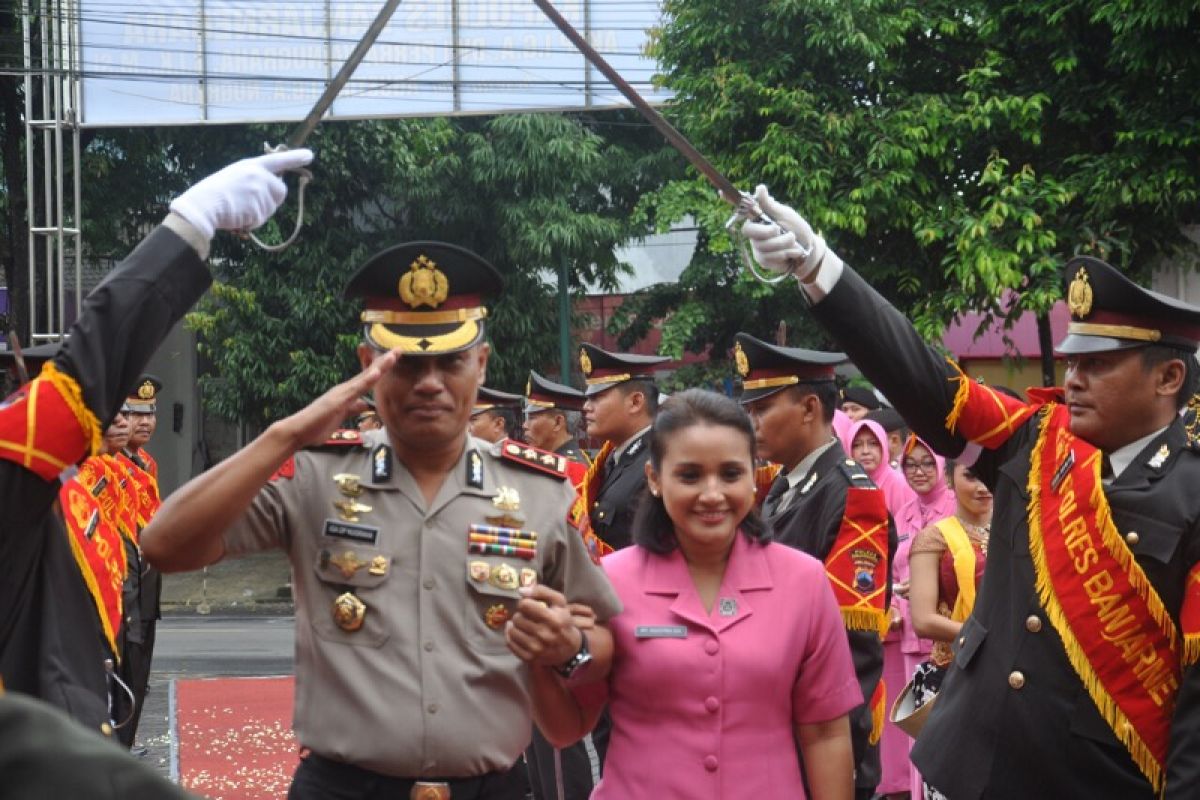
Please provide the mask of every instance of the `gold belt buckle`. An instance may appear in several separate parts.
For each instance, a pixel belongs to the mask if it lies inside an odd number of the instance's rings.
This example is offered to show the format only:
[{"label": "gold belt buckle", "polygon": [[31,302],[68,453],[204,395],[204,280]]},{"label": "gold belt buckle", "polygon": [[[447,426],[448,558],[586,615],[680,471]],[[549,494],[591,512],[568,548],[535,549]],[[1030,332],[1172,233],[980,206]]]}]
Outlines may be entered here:
[{"label": "gold belt buckle", "polygon": [[449,784],[442,782],[428,782],[416,781],[410,792],[410,800],[451,800],[451,793]]}]

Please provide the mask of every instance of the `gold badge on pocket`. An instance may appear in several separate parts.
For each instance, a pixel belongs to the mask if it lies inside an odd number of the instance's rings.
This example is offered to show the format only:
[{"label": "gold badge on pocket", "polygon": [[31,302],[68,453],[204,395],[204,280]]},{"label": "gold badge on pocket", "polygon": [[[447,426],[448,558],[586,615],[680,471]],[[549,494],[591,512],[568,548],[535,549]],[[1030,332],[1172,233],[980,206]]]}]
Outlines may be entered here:
[{"label": "gold badge on pocket", "polygon": [[508,609],[502,604],[494,604],[487,609],[484,614],[484,619],[487,625],[493,629],[498,629],[504,626],[510,616]]},{"label": "gold badge on pocket", "polygon": [[367,607],[363,601],[351,592],[345,592],[335,599],[332,610],[333,618],[338,627],[348,632],[358,631],[364,624]]},{"label": "gold badge on pocket", "polygon": [[520,569],[519,584],[522,587],[531,587],[537,584],[537,573],[535,569],[529,568],[524,568]]},{"label": "gold badge on pocket", "polygon": [[489,581],[495,587],[506,590],[514,590],[518,588],[519,584],[519,578],[516,569],[506,563],[502,563],[492,568]]},{"label": "gold badge on pocket", "polygon": [[488,563],[483,561],[472,561],[469,565],[469,575],[472,580],[480,583],[487,582],[491,571]]}]

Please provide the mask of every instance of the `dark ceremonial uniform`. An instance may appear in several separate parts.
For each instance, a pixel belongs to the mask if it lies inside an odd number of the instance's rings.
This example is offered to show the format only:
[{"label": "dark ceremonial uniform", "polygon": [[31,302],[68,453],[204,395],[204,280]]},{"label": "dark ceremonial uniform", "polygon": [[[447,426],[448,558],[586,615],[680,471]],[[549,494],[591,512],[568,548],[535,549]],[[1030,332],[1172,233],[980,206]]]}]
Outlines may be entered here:
[{"label": "dark ceremonial uniform", "polygon": [[[780,474],[763,504],[763,516],[773,529],[775,540],[803,551],[824,562],[843,614],[857,678],[866,702],[850,713],[857,793],[871,796],[882,774],[878,748],[885,699],[881,684],[883,665],[882,632],[886,632],[886,610],[890,604],[890,565],[897,546],[896,532],[881,495],[864,469],[846,454],[840,442],[833,437],[823,451],[795,466],[792,475]],[[844,354],[779,347],[739,332],[736,338],[735,362],[743,383],[742,404],[748,404],[796,385],[833,384],[834,366],[847,360]],[[848,519],[861,526],[866,538],[856,543],[853,539],[857,535]],[[868,581],[846,581],[845,573],[870,576]],[[860,511],[852,508],[859,499],[866,501]],[[844,594],[847,583],[860,591]]]},{"label": "dark ceremonial uniform", "polygon": [[181,800],[192,796],[119,748],[83,729],[57,709],[16,693],[0,695],[0,776],[0,800],[42,800],[46,798],[88,798],[92,800],[128,800],[132,798],[167,798]]},{"label": "dark ceremonial uniform", "polygon": [[[524,798],[523,769],[512,769],[531,738],[531,673],[506,646],[505,627],[520,600],[519,588],[541,582],[595,609],[601,621],[620,611],[619,600],[566,516],[574,495],[556,456],[507,440],[490,444],[466,435],[460,460],[447,472],[436,498],[430,503],[406,466],[394,455],[387,430],[341,432],[324,447],[303,451],[288,460],[223,538],[228,556],[279,547],[288,554],[294,575],[297,645],[294,727],[300,744],[311,752],[298,767],[290,797],[408,797],[416,781],[444,784],[453,797]],[[483,295],[498,292],[501,280],[492,267],[470,251],[437,242],[417,242],[394,247],[371,258],[351,280],[346,294],[366,297],[364,338],[377,348],[403,347],[405,361],[466,351],[483,339]]]},{"label": "dark ceremonial uniform", "polygon": [[[645,465],[649,459],[649,429],[638,433],[626,442],[610,442],[598,453],[586,480],[586,491],[581,485],[581,492],[587,499],[592,528],[598,536],[614,549],[621,549],[632,543],[632,525],[640,499],[645,490]],[[623,383],[633,380],[653,383],[653,369],[669,360],[663,357],[608,352],[586,343],[581,346],[580,363],[587,387],[584,393],[587,398],[611,390]]]},{"label": "dark ceremonial uniform", "polygon": [[[135,535],[126,584],[127,590],[126,620],[121,675],[135,698],[129,721],[118,730],[121,743],[133,747],[149,682],[157,621],[160,617],[161,573],[147,562],[142,555]],[[126,449],[121,456],[128,473],[129,490],[135,494],[137,513],[136,534],[147,526],[161,503],[157,480],[157,464],[143,447],[136,450]],[[123,411],[129,414],[156,414],[157,398],[163,383],[153,375],[143,375],[123,406]]]},{"label": "dark ceremonial uniform", "polygon": [[[912,757],[927,781],[951,798],[1150,798],[1157,794],[1151,783],[1165,775],[1167,797],[1196,797],[1200,789],[1200,673],[1191,664],[1197,654],[1196,567],[1200,553],[1200,451],[1178,418],[1149,439],[1110,485],[1102,485],[1100,452],[1067,430],[1065,409],[1050,392],[1028,406],[970,381],[921,340],[909,323],[848,267],[826,297],[811,309],[868,377],[890,398],[917,434],[940,452],[969,459],[981,448],[974,467],[995,495],[987,566],[974,609],[955,644],[956,656]],[[1095,259],[1076,259],[1066,266],[1072,320],[1060,351],[1070,354],[1137,347],[1154,341],[1179,347],[1185,360],[1200,341],[1200,310],[1145,291]],[[1130,585],[1135,572],[1142,574],[1140,590]]]},{"label": "dark ceremonial uniform", "polygon": [[[103,636],[98,616],[54,505],[59,488],[57,475],[98,446],[103,424],[114,416],[125,394],[168,331],[212,281],[195,248],[166,226],[176,226],[185,237],[197,234],[175,216],[153,233],[89,295],[64,347],[36,381],[5,401],[0,413],[0,501],[3,511],[0,529],[0,670],[8,690],[34,695],[52,703],[92,729],[110,732]],[[35,454],[25,446],[30,435],[37,446]],[[27,430],[29,419],[36,419],[36,429]],[[31,403],[37,407],[36,417],[29,414]]]}]

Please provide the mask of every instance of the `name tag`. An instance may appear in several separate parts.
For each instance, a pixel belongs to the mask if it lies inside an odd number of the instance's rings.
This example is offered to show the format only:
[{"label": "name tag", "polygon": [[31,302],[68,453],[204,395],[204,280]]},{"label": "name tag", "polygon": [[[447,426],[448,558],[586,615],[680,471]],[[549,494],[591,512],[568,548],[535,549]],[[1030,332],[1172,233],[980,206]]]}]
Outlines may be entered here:
[{"label": "name tag", "polygon": [[636,638],[675,638],[682,639],[687,638],[687,626],[678,626],[658,625],[656,626],[637,626],[635,630]]},{"label": "name tag", "polygon": [[372,545],[377,544],[378,528],[369,526],[358,525],[327,519],[324,525],[324,536],[343,539]]}]

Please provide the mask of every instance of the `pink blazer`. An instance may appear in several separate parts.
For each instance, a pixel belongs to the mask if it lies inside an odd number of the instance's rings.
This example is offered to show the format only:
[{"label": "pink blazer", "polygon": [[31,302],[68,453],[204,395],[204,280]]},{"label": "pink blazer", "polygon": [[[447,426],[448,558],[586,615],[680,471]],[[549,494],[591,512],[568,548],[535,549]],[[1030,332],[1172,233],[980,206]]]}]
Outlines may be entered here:
[{"label": "pink blazer", "polygon": [[679,551],[661,557],[636,546],[608,555],[602,563],[625,608],[612,622],[615,644],[613,669],[606,684],[577,693],[586,704],[608,701],[614,722],[602,780],[592,796],[593,800],[644,798],[805,797],[793,734],[796,723],[814,723],[839,717],[863,702],[839,612],[821,562],[781,544],[756,545],[738,533],[713,612],[706,613]]}]

